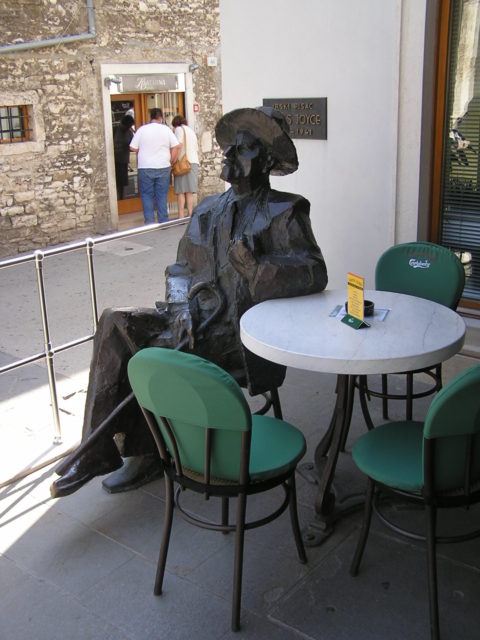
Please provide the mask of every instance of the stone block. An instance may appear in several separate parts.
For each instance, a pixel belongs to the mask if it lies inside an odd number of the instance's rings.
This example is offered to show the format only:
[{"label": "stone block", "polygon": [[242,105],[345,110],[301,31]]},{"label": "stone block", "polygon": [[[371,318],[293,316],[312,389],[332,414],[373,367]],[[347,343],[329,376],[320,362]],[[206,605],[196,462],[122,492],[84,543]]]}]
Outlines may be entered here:
[{"label": "stone block", "polygon": [[20,216],[24,214],[25,210],[23,206],[11,206],[13,207],[8,207],[6,211],[7,214],[13,216]]},{"label": "stone block", "polygon": [[29,191],[25,192],[17,192],[14,194],[14,198],[16,203],[24,203],[29,202],[35,199],[35,192],[33,191]]},{"label": "stone block", "polygon": [[16,216],[10,219],[14,228],[21,227],[31,227],[37,224],[38,220],[36,215],[25,215],[21,216]]}]

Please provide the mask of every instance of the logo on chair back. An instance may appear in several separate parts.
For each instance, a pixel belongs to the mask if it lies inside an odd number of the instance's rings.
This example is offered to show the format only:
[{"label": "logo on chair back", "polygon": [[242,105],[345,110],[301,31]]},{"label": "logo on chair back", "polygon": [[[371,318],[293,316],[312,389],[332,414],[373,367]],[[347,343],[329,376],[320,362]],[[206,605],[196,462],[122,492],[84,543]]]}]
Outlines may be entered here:
[{"label": "logo on chair back", "polygon": [[423,269],[427,269],[430,268],[431,264],[430,260],[428,258],[422,259],[415,258],[411,258],[409,261],[409,266],[415,269],[419,268]]}]

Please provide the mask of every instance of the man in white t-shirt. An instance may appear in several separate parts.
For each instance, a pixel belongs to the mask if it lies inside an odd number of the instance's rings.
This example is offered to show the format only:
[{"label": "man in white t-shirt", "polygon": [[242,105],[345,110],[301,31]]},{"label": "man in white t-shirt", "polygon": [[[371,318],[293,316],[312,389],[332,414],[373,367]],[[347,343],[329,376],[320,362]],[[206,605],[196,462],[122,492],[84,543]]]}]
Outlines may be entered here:
[{"label": "man in white t-shirt", "polygon": [[153,108],[150,113],[151,117],[150,123],[142,126],[137,130],[130,144],[130,149],[138,154],[138,173],[140,194],[142,202],[145,224],[155,223],[154,210],[154,199],[156,202],[158,222],[168,222],[167,196],[170,183],[170,174],[171,166],[176,160],[181,149],[181,145],[169,127],[163,124],[163,111],[159,108]]}]

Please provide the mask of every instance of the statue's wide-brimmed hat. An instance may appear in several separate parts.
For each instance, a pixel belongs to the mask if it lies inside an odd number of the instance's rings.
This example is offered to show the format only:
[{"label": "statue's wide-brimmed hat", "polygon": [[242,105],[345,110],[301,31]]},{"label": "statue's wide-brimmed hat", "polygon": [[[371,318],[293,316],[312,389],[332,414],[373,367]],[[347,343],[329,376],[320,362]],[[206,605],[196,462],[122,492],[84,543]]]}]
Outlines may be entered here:
[{"label": "statue's wide-brimmed hat", "polygon": [[243,108],[232,111],[224,115],[218,122],[215,129],[216,139],[223,150],[235,143],[237,132],[243,130],[249,131],[264,143],[274,160],[274,164],[270,172],[271,175],[286,175],[292,173],[298,169],[298,160],[295,147],[289,135],[289,126],[281,112],[269,107],[261,107],[255,108]]}]

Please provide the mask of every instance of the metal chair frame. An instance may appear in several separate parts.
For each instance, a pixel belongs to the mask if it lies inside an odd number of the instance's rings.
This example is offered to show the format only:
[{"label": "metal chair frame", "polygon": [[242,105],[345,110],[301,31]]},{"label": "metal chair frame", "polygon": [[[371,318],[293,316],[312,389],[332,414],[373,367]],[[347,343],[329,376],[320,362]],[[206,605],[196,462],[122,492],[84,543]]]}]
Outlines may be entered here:
[{"label": "metal chair frame", "polygon": [[[250,481],[249,466],[251,442],[251,428],[241,433],[240,471],[238,482],[219,479],[211,476],[211,459],[216,429],[206,428],[204,446],[204,474],[199,474],[183,466],[173,427],[169,419],[163,416],[156,416],[148,409],[141,406],[143,414],[154,439],[163,467],[165,482],[166,505],[162,535],[153,594],[160,595],[162,591],[175,505],[186,522],[202,528],[228,533],[235,532],[234,568],[232,605],[232,631],[240,630],[240,613],[245,531],[265,525],[277,518],[288,508],[295,542],[300,563],[306,563],[307,559],[299,525],[296,494],[295,469],[280,473],[268,479],[257,481]],[[246,522],[246,505],[248,496],[270,490],[279,486],[283,488],[284,498],[280,506],[258,520]],[[180,496],[187,489],[203,495],[207,501],[211,497],[221,498],[221,515],[218,523],[207,520],[187,510],[181,505]],[[231,523],[229,519],[229,498],[237,497],[237,508],[235,521]],[[169,441],[168,447],[157,420],[162,424]]]},{"label": "metal chair frame", "polygon": [[[295,471],[287,473],[265,481],[253,483],[249,481],[248,462],[250,451],[251,431],[244,432],[242,436],[241,467],[240,482],[231,484],[217,483],[210,475],[210,456],[206,456],[205,476],[202,480],[197,479],[182,466],[176,442],[168,420],[162,417],[161,420],[174,444],[174,452],[171,457],[154,417],[149,411],[142,408],[145,418],[154,438],[163,464],[165,481],[166,505],[163,530],[154,588],[154,595],[161,595],[172,526],[174,505],[178,507],[179,511],[186,521],[196,526],[225,533],[235,532],[235,539],[232,617],[232,631],[238,631],[240,627],[241,590],[245,531],[265,525],[277,518],[289,507],[291,523],[299,559],[301,563],[306,563],[307,559],[299,526],[296,493]],[[201,518],[184,509],[180,504],[179,495],[186,489],[202,494],[208,499],[212,497],[220,497],[222,501],[221,522],[215,523]],[[278,486],[283,486],[285,496],[281,506],[265,517],[255,521],[246,522],[246,506],[247,496],[266,491]],[[237,497],[237,511],[235,524],[229,524],[228,498]],[[205,433],[206,441],[206,451],[211,451],[211,441],[215,430],[207,429]],[[175,483],[178,487],[174,493]]]},{"label": "metal chair frame", "polygon": [[[373,397],[382,399],[382,413],[385,420],[389,420],[388,409],[388,400],[399,400],[406,401],[406,420],[412,420],[413,412],[413,401],[437,393],[442,387],[442,367],[440,363],[433,366],[413,371],[406,371],[398,375],[406,375],[406,392],[402,394],[393,394],[388,392],[388,374],[381,374],[381,391],[369,388],[366,376],[360,376],[357,385],[359,389],[362,410],[368,429],[373,427],[366,399]],[[451,288],[456,290],[450,294],[456,298],[451,298],[449,307],[455,310],[458,304],[465,281],[465,270],[457,256],[447,248],[428,242],[413,242],[394,246],[384,252],[377,262],[376,273],[376,287],[383,290],[387,288],[385,282],[379,288],[378,283],[382,258],[387,255],[391,250],[407,248],[416,249],[419,253],[431,251],[441,252],[447,255],[451,254],[452,272],[464,276],[454,281],[460,285]],[[427,390],[419,391],[414,391],[414,375],[423,373],[430,377],[433,382]],[[409,287],[403,288],[396,283],[391,290],[412,295],[418,295]],[[423,295],[433,301],[437,301],[434,296]]]},{"label": "metal chair frame", "polygon": [[[424,438],[424,485],[422,493],[413,493],[386,486],[368,477],[364,515],[361,531],[350,569],[351,576],[357,576],[365,548],[373,511],[384,525],[402,536],[426,543],[431,640],[440,639],[436,546],[440,543],[456,543],[466,541],[480,536],[480,529],[454,535],[442,536],[437,533],[437,509],[442,508],[456,508],[462,506],[466,508],[480,501],[480,487],[478,483],[472,485],[472,466],[474,435],[470,435],[466,449],[464,485],[461,491],[439,492],[435,491],[435,449],[438,438]],[[380,508],[380,498],[384,494],[391,494],[413,503],[422,505],[425,509],[426,535],[422,535],[399,526],[391,521]]]}]

